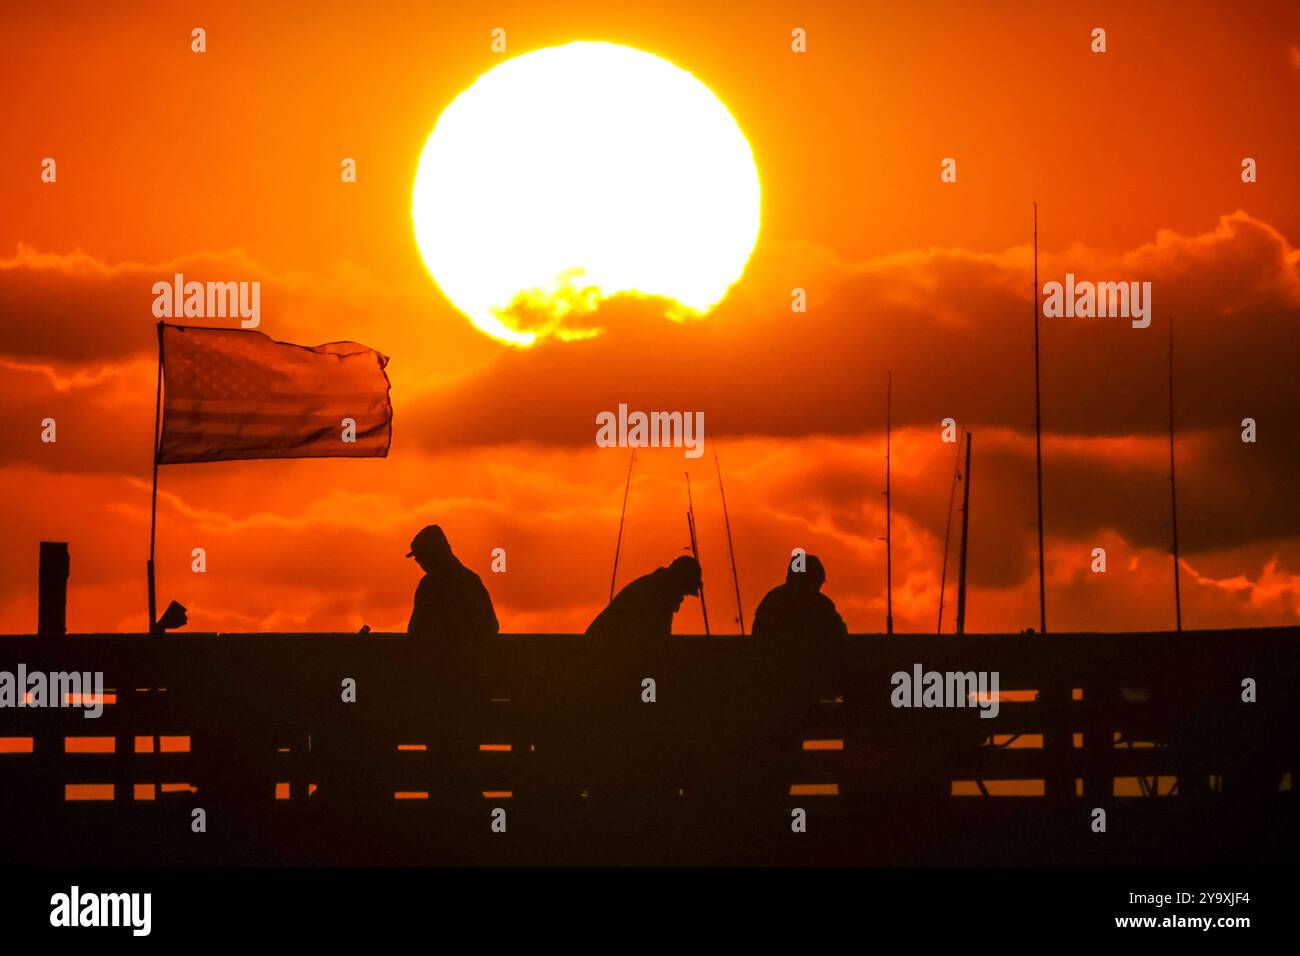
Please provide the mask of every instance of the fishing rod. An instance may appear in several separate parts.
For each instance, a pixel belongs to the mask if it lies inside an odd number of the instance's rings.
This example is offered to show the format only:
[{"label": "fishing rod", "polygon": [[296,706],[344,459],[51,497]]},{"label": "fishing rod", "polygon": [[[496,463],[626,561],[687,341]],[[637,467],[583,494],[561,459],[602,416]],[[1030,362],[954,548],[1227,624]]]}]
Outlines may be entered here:
[{"label": "fishing rod", "polygon": [[703,621],[706,636],[710,635],[709,626],[702,579],[702,566],[699,559],[698,544],[690,485],[689,472],[685,473],[688,496],[688,503],[687,520],[692,554],[701,569],[701,581],[699,591]]},{"label": "fishing rod", "polygon": [[959,561],[958,603],[957,608],[956,634],[965,634],[965,620],[967,585],[967,563],[970,495],[972,432],[966,430],[965,467],[963,471],[963,497],[961,539]]},{"label": "fishing rod", "polygon": [[937,633],[941,634],[946,580],[946,572],[948,557],[950,549],[951,524],[955,495],[955,489],[960,473],[961,444],[958,440],[955,453],[953,479],[950,488],[950,495],[945,534],[945,543],[941,575],[941,589],[940,589]]},{"label": "fishing rod", "polygon": [[1168,361],[1169,433],[1169,450],[1171,493],[1172,543],[1176,628],[1178,632],[1182,632],[1181,600],[1179,566],[1180,558],[1176,498],[1174,397],[1174,341],[1173,318],[1171,315],[1169,324]]},{"label": "fishing rod", "polygon": [[717,475],[729,550],[737,610],[737,621],[741,636],[745,636],[745,628],[733,541],[720,466],[716,442],[714,446],[715,467]]},{"label": "fishing rod", "polygon": [[891,469],[892,415],[892,370],[889,370],[887,381],[886,438],[886,478],[884,495],[886,499],[886,537],[887,606],[886,625],[886,634],[893,634],[892,593],[892,514]]},{"label": "fishing rod", "polygon": [[1039,326],[1040,313],[1038,275],[1038,227],[1037,202],[1033,203],[1033,256],[1034,278],[1033,311],[1034,327],[1035,441],[1036,457],[1037,523],[1039,602],[1040,608],[1040,636],[1047,633],[1045,598],[1044,518],[1043,513],[1042,450]]},{"label": "fishing rod", "polygon": [[636,449],[633,448],[628,470],[617,539],[612,572],[610,590],[610,602],[614,600],[616,579],[621,547],[621,540],[623,532],[631,479],[636,458]]}]

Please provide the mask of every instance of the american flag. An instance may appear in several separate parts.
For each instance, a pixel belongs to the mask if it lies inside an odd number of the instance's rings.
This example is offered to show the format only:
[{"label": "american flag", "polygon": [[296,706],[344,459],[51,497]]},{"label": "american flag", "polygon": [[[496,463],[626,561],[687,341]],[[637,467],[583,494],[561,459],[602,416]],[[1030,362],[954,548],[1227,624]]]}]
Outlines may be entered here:
[{"label": "american flag", "polygon": [[[164,391],[158,462],[164,464],[246,459],[324,457],[386,457],[391,438],[392,413],[386,369],[388,357],[354,342],[337,342],[311,347],[279,342],[258,331],[165,325],[161,336]],[[349,430],[345,418],[355,423]]]}]

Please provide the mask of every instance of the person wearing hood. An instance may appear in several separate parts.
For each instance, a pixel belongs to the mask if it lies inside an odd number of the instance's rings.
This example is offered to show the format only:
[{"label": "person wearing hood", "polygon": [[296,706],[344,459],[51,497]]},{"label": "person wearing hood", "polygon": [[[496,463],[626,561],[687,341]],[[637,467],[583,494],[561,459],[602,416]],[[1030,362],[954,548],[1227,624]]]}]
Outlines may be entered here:
[{"label": "person wearing hood", "polygon": [[496,635],[500,629],[490,596],[479,577],[456,558],[442,529],[437,525],[429,525],[421,530],[412,541],[407,557],[414,558],[425,573],[416,588],[413,609],[406,632],[411,636],[445,642],[459,643]]},{"label": "person wearing hood", "polygon": [[752,635],[757,639],[787,642],[795,649],[804,650],[811,645],[834,641],[847,635],[847,628],[833,601],[820,591],[827,577],[822,563],[816,555],[804,554],[792,557],[787,567],[785,583],[774,588],[762,599],[755,613],[752,628]]}]

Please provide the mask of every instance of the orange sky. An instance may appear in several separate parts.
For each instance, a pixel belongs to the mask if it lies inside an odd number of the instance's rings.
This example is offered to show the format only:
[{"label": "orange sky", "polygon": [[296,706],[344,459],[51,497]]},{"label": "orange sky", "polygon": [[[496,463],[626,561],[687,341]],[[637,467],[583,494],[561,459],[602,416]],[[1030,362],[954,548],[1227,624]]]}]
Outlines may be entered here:
[{"label": "orange sky", "polygon": [[[1300,343],[1300,116],[1300,10],[1293,4],[905,4],[526,3],[482,5],[317,3],[311,11],[178,3],[0,8],[6,147],[0,154],[0,632],[34,629],[37,541],[69,540],[71,630],[143,629],[155,348],[151,283],[169,275],[262,281],[263,332],[303,344],[354,338],[390,355],[396,425],[389,459],[229,463],[164,467],[159,498],[159,598],[187,604],[193,630],[403,628],[418,573],[402,556],[415,529],[436,520],[492,591],[505,631],[581,630],[605,599],[628,452],[594,447],[594,414],[626,400],[634,408],[701,409],[722,456],[747,616],[797,545],[824,557],[830,593],[856,631],[883,627],[883,400],[885,369],[895,372],[894,602],[899,630],[934,628],[953,447],[939,442],[939,420],[949,415],[975,431],[969,627],[1016,630],[1037,621],[1033,512],[1030,200],[1041,203],[1041,275],[1153,281],[1154,324],[1043,320],[1043,396],[1049,623],[1057,629],[1163,628],[1172,624],[1164,374],[1166,322],[1177,315],[1184,622],[1189,626],[1280,624],[1300,620],[1300,518],[1292,483],[1300,447],[1294,362]],[[751,143],[763,186],[763,228],[747,273],[707,320],[676,325],[645,302],[615,302],[601,310],[599,339],[514,350],[482,336],[443,299],[422,265],[409,222],[411,188],[420,150],[442,107],[501,58],[489,49],[492,28],[506,28],[510,55],[575,39],[602,39],[647,49],[693,72],[725,101]],[[733,613],[711,450],[695,463],[668,449],[641,454],[628,515],[621,580],[671,560],[685,544],[683,467],[692,470],[712,624],[722,630]],[[790,289],[809,290],[808,314],[790,314]],[[1260,421],[1257,444],[1239,442],[1242,417]],[[507,548],[508,572],[488,573],[491,548]],[[699,630],[698,605],[689,601],[676,629]],[[56,417],[59,443],[41,444],[39,421]],[[339,182],[342,157],[358,159],[358,183]],[[958,159],[958,183],[939,182],[942,157]],[[789,52],[794,26],[808,29],[808,54]],[[1108,573],[1089,572],[1092,548],[1108,549]],[[191,548],[209,552],[207,574],[189,572]],[[208,53],[190,53],[192,27],[207,29]],[[1089,52],[1094,26],[1108,30],[1108,53]],[[1258,160],[1259,182],[1240,182],[1243,156]],[[58,160],[58,183],[39,181],[44,156]]]}]

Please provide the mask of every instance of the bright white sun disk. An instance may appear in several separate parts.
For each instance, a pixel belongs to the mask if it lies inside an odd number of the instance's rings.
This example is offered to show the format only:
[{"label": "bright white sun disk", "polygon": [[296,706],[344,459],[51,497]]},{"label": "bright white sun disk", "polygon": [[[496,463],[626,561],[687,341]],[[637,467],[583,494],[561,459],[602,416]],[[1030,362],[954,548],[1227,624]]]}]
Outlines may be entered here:
[{"label": "bright white sun disk", "polygon": [[[665,297],[680,303],[682,314],[702,314],[719,302],[743,271],[759,232],[760,189],[754,160],[745,137],[722,102],[694,76],[651,54],[615,44],[579,42],[525,54],[493,68],[453,101],[441,115],[422,152],[413,197],[415,237],[428,269],[446,296],[485,333],[524,346],[550,331],[563,334],[564,314],[624,291]],[[522,294],[544,310],[546,320],[531,312],[527,321],[506,310]]]}]

